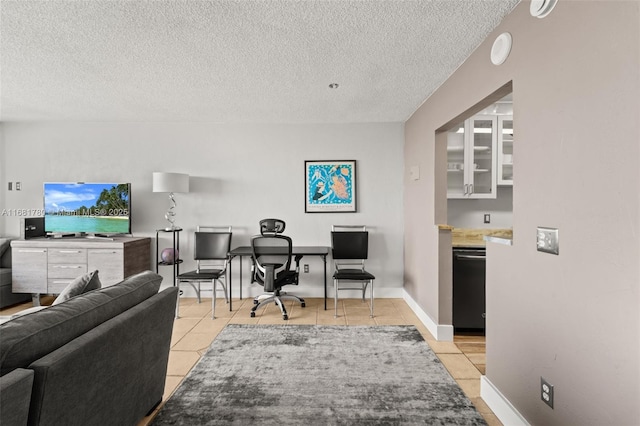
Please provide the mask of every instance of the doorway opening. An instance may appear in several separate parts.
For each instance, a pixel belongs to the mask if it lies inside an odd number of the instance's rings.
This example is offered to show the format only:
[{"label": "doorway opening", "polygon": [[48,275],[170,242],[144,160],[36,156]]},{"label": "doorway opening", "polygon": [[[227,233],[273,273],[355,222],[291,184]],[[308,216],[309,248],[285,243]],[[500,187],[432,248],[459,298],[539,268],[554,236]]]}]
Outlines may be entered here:
[{"label": "doorway opening", "polygon": [[[441,277],[448,275],[448,279],[442,280],[439,294],[440,320],[449,320],[455,336],[483,336],[485,332],[485,296],[484,235],[512,238],[513,196],[514,173],[513,169],[514,147],[512,82],[509,82],[475,105],[447,122],[436,131],[436,164],[435,217],[439,224],[446,224],[451,230],[451,238],[441,240],[439,265],[441,269]],[[470,259],[471,269],[460,268],[460,262],[456,262],[457,255]],[[483,256],[461,253],[459,249],[471,249],[482,252]],[[484,350],[484,341],[480,345]]]}]

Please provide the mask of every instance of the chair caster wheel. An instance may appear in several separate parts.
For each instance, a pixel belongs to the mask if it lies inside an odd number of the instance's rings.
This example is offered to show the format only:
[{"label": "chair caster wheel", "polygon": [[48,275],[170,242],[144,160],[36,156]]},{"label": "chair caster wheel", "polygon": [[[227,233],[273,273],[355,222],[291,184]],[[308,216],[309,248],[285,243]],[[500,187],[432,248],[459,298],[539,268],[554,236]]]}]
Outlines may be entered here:
[{"label": "chair caster wheel", "polygon": [[306,305],[303,301],[301,304],[301,308],[302,306],[304,308]]},{"label": "chair caster wheel", "polygon": [[255,312],[251,312],[250,315],[251,318],[254,318],[255,316]]},{"label": "chair caster wheel", "polygon": [[288,315],[283,315],[283,320],[288,320]]},{"label": "chair caster wheel", "polygon": [[258,305],[259,304],[258,300],[255,300],[254,298],[253,303],[254,305]]}]

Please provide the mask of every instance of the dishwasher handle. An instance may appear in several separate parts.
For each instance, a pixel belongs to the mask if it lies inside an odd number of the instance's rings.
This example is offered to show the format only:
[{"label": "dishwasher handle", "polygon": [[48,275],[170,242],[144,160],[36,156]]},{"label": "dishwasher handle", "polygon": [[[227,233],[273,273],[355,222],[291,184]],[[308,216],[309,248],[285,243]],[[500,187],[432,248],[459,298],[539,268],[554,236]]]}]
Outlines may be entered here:
[{"label": "dishwasher handle", "polygon": [[487,256],[481,255],[466,255],[456,254],[456,258],[459,259],[485,259],[486,257]]}]

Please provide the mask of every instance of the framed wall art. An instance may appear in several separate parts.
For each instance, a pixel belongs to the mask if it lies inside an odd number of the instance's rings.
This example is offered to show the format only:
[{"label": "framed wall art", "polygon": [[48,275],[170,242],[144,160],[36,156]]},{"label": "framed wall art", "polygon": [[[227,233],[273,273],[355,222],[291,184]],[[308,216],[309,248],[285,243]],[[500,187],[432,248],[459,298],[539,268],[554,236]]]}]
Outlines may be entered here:
[{"label": "framed wall art", "polygon": [[305,213],[327,213],[356,212],[356,160],[336,160],[334,161],[305,161]]}]

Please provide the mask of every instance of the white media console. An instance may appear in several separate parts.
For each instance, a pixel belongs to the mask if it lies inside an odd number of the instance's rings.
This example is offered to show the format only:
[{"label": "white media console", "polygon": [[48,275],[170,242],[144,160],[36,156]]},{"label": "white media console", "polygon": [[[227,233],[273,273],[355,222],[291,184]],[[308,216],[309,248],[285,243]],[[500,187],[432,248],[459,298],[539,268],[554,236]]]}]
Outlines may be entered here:
[{"label": "white media console", "polygon": [[58,294],[74,279],[89,271],[98,270],[102,286],[114,285],[132,274],[151,269],[151,238],[114,237],[108,240],[101,239],[67,238],[54,239],[48,238],[37,238],[26,240],[15,240],[11,241],[12,253],[12,292],[17,293],[33,293],[34,304],[39,304],[39,294]]}]

